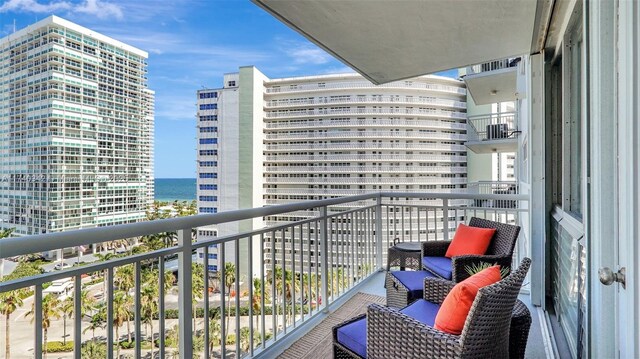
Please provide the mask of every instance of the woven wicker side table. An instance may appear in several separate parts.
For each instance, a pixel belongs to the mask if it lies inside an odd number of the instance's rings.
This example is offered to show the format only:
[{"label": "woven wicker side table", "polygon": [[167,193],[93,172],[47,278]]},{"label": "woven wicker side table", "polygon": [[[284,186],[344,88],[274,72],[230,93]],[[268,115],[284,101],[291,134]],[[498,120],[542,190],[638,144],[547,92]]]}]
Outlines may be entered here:
[{"label": "woven wicker side table", "polygon": [[389,271],[391,267],[400,267],[400,270],[405,270],[405,268],[410,268],[414,270],[418,270],[421,269],[421,242],[400,242],[388,248],[388,256],[387,271]]}]

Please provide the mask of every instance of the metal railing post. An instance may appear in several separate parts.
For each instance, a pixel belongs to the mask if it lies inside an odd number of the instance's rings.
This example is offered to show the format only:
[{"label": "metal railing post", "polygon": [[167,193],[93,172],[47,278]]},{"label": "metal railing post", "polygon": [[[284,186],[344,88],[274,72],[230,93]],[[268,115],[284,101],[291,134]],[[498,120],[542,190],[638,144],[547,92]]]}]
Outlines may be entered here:
[{"label": "metal railing post", "polygon": [[328,258],[329,236],[329,232],[327,214],[327,207],[325,206],[320,208],[321,220],[321,235],[320,239],[321,261],[322,259],[321,268],[322,302],[325,311],[328,310],[328,295],[329,291],[328,287],[329,283],[329,269],[328,267],[329,263]]},{"label": "metal railing post", "polygon": [[43,331],[42,327],[43,319],[42,309],[43,299],[43,290],[42,285],[35,285],[34,306],[34,324],[35,330],[34,357],[37,359],[41,359],[43,356]]},{"label": "metal railing post", "polygon": [[449,199],[444,198],[446,199],[443,199],[443,236],[445,241],[447,241],[450,239],[449,236]]},{"label": "metal railing post", "polygon": [[378,270],[383,269],[383,263],[382,252],[383,248],[382,243],[382,196],[378,195],[376,199],[375,229],[376,243],[376,265]]},{"label": "metal railing post", "polygon": [[178,301],[179,331],[179,351],[181,358],[193,358],[193,352],[192,311],[192,255],[191,228],[178,230],[178,246],[182,249],[178,254],[178,288],[179,292]]}]

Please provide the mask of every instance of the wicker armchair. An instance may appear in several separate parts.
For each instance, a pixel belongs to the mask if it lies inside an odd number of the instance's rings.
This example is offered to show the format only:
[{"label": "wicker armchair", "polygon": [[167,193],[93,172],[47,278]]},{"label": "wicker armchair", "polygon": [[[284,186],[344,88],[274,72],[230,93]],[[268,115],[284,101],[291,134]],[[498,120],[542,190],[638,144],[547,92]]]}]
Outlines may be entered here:
[{"label": "wicker armchair", "polygon": [[[460,282],[470,276],[465,269],[465,267],[483,262],[494,264],[498,264],[502,267],[511,268],[513,251],[520,231],[520,227],[512,225],[474,217],[472,217],[468,225],[472,227],[489,228],[495,228],[496,231],[487,251],[484,255],[468,255],[458,256],[451,258],[451,277],[447,278],[440,272],[423,264],[423,268],[442,278],[451,280],[455,282]],[[451,241],[428,241],[422,243],[422,257],[441,257],[444,259],[445,254]]]},{"label": "wicker armchair", "polygon": [[[527,327],[522,347],[514,348],[515,341],[521,342],[523,333],[518,334],[510,349],[510,327],[518,294],[531,262],[530,258],[525,258],[517,270],[507,277],[497,283],[480,289],[467,318],[461,335],[453,335],[438,330],[424,323],[424,317],[417,321],[406,308],[401,311],[376,304],[369,305],[366,317],[366,355],[367,359],[420,358],[498,358],[521,357],[526,343]],[[422,304],[438,307],[455,284],[439,278],[425,278],[424,298],[411,305]],[[344,325],[353,324],[364,316],[359,316],[334,328],[334,358],[359,358],[363,357],[340,343],[338,332]]]}]

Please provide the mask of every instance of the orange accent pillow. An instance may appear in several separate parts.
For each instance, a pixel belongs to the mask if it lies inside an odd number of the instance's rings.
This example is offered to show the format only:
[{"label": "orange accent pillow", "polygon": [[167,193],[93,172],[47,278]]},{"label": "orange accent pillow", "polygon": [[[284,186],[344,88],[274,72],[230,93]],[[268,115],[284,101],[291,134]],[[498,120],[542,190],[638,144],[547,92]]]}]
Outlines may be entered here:
[{"label": "orange accent pillow", "polygon": [[494,235],[497,230],[490,228],[471,227],[464,224],[460,223],[456,231],[453,239],[447,250],[445,257],[451,258],[455,256],[472,254],[481,255],[485,254]]},{"label": "orange accent pillow", "polygon": [[434,326],[437,329],[455,335],[460,335],[464,326],[465,322],[479,289],[497,282],[501,279],[500,269],[500,265],[495,265],[479,272],[454,286],[443,302],[436,316]]}]

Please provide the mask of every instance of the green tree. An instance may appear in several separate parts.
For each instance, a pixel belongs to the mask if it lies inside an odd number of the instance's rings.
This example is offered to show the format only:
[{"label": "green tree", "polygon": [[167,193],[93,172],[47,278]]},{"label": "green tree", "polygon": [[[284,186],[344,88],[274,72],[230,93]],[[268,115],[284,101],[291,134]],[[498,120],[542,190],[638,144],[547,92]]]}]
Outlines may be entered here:
[{"label": "green tree", "polygon": [[21,298],[21,291],[17,290],[1,293],[0,294],[0,314],[3,314],[5,317],[5,358],[8,359],[10,358],[10,318],[12,313],[19,307],[23,305],[23,302]]},{"label": "green tree", "polygon": [[114,275],[114,283],[117,288],[127,293],[135,286],[135,268],[133,264],[128,264],[117,268]]},{"label": "green tree", "polygon": [[97,342],[94,340],[84,342],[81,348],[81,357],[84,359],[102,359],[107,357],[106,344]]},{"label": "green tree", "polygon": [[[253,308],[253,312],[255,320],[255,328],[259,329],[259,318],[261,314],[262,304],[262,287],[265,282],[259,278],[253,278],[253,292],[251,300],[251,304]],[[268,303],[268,296],[265,297],[265,303]],[[265,296],[267,293],[265,287]]]},{"label": "green tree", "polygon": [[154,349],[153,332],[153,321],[154,317],[158,312],[158,290],[157,285],[153,285],[152,283],[145,283],[145,285],[142,289],[140,298],[141,312],[141,317],[142,321],[145,325],[150,327],[150,335],[147,335],[151,344],[151,357],[153,358]]},{"label": "green tree", "polygon": [[[117,358],[121,357],[120,356],[120,344],[119,329],[123,324],[131,319],[132,315],[131,307],[133,306],[133,298],[126,293],[121,291],[116,291],[113,300],[113,324],[115,328],[115,335],[117,344]],[[132,332],[128,331],[127,336],[129,342],[131,342],[131,333]]]},{"label": "green tree", "polygon": [[[229,328],[230,317],[231,311],[230,309],[231,291],[232,286],[236,283],[236,268],[235,264],[226,261],[225,265],[224,284],[227,289],[227,315],[226,328]],[[227,329],[227,338],[229,333]],[[236,295],[240,295],[237,292]]]},{"label": "green tree", "polygon": [[193,319],[193,329],[195,333],[196,327],[196,308],[198,300],[204,297],[204,265],[199,263],[192,263],[192,297]]},{"label": "green tree", "polygon": [[209,321],[209,347],[211,354],[213,351],[215,346],[221,345],[221,323],[217,320],[213,319]]},{"label": "green tree", "polygon": [[89,291],[85,289],[84,289],[80,291],[81,299],[81,311],[80,315],[87,315],[93,311],[96,307],[97,302],[94,296],[90,295]]},{"label": "green tree", "polygon": [[71,295],[61,302],[60,309],[62,314],[63,322],[63,344],[67,345],[66,344],[67,330],[67,318],[71,318],[73,314],[74,308],[74,299]]},{"label": "green tree", "polygon": [[[49,294],[42,298],[42,318],[43,340],[43,353],[46,358],[47,351],[48,331],[51,325],[51,319],[59,319],[61,316],[61,301],[53,294]],[[35,302],[34,302],[30,311],[25,315],[35,317]]]},{"label": "green tree", "polygon": [[96,307],[97,311],[92,315],[88,326],[84,329],[83,334],[90,330],[92,331],[92,340],[95,340],[95,330],[103,328],[105,327],[107,318],[106,307],[103,303],[100,306]]}]

